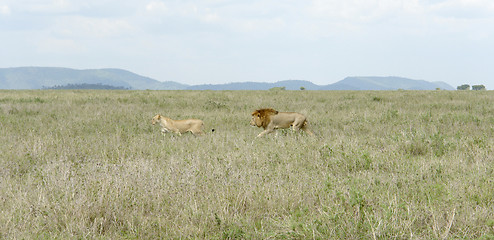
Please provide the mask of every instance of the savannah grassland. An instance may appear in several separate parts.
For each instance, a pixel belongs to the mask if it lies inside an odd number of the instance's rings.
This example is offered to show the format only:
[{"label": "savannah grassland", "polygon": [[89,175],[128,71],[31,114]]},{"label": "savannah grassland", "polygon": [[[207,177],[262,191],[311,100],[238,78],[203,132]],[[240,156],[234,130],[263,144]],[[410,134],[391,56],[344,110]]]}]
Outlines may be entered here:
[{"label": "savannah grassland", "polygon": [[[41,90],[37,91],[0,91],[0,239],[301,239],[494,239],[494,92],[488,91],[104,91]],[[281,111],[296,111],[306,114],[317,137],[283,130],[256,140],[260,129],[249,126],[251,111],[263,107],[272,107]],[[176,119],[199,118],[204,120],[208,133],[204,136],[160,134],[160,127],[150,125],[151,119],[157,113]]]}]

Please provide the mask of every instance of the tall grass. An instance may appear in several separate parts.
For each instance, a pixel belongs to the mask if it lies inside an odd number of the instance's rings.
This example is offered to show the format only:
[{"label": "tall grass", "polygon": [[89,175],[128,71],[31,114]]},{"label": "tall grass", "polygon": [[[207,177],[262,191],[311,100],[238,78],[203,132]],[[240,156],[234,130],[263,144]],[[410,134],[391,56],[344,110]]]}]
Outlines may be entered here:
[{"label": "tall grass", "polygon": [[[494,239],[494,94],[489,91],[268,91],[45,91],[0,91],[0,239],[66,238],[99,239],[154,239],[158,238],[233,239]],[[272,107],[281,111],[297,111],[307,115],[316,137],[280,130],[263,138],[255,138],[261,129],[249,127],[250,113],[260,107]],[[158,113],[173,118],[199,118],[204,120],[207,130],[214,128],[215,132],[202,137],[169,135],[161,136],[159,127],[150,125],[151,117]]]}]

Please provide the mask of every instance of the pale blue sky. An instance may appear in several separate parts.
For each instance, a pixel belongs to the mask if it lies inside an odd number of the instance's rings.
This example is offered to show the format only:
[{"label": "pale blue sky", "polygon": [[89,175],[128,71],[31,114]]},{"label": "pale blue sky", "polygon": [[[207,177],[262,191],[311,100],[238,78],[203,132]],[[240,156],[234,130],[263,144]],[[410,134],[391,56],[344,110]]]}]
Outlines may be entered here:
[{"label": "pale blue sky", "polygon": [[319,85],[334,83],[348,76],[397,76],[429,81],[444,81],[455,87],[464,83],[472,85],[483,84],[489,89],[494,89],[494,0],[282,0],[254,0],[250,1],[230,0],[60,0],[0,0],[0,67],[39,66],[67,67],[76,69],[121,68],[162,81],[174,81],[187,84],[222,83],[247,81],[270,82],[292,79],[308,80]]}]

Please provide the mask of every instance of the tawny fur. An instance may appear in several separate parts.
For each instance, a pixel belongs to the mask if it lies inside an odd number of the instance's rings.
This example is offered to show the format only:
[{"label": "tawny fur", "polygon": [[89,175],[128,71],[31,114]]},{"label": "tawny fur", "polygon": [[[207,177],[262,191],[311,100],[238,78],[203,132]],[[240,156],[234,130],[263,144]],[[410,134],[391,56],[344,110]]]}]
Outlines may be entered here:
[{"label": "tawny fur", "polygon": [[308,128],[308,122],[305,116],[302,114],[294,112],[279,112],[275,110],[270,108],[256,110],[252,113],[252,117],[250,125],[264,128],[264,131],[260,133],[257,137],[261,137],[266,134],[270,133],[279,128],[288,128],[292,127],[294,131],[302,130],[310,135],[314,135]]},{"label": "tawny fur", "polygon": [[203,128],[204,124],[202,120],[196,119],[173,120],[167,117],[162,116],[158,114],[152,118],[152,124],[154,125],[159,122],[162,128],[161,131],[164,135],[167,132],[172,132],[180,135],[183,133],[190,132],[195,135],[203,135]]}]

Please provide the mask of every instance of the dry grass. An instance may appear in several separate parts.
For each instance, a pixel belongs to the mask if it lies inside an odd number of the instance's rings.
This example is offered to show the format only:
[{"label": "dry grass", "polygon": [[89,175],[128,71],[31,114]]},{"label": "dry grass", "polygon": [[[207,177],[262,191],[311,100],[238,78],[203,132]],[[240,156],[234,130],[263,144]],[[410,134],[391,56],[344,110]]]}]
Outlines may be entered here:
[{"label": "dry grass", "polygon": [[[364,91],[358,92],[328,91],[0,91],[0,239],[66,238],[99,239],[154,239],[159,238],[230,239],[490,239],[494,237],[494,93],[489,91]],[[316,137],[284,131],[259,139],[254,138],[262,129],[249,127],[250,113],[259,107],[272,107],[281,111],[298,111],[307,115]],[[161,135],[158,127],[150,125],[151,117],[158,113],[174,118],[199,118],[205,121],[207,129],[216,128],[215,132],[202,137]]]}]

